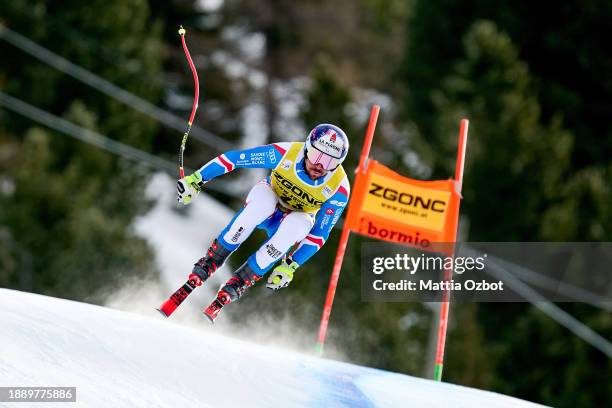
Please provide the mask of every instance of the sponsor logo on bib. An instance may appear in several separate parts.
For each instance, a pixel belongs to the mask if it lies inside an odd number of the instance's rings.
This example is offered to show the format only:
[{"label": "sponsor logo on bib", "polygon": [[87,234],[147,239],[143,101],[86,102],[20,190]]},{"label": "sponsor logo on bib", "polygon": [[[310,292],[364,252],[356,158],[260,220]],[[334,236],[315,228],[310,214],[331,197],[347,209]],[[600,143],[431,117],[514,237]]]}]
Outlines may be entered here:
[{"label": "sponsor logo on bib", "polygon": [[332,191],[331,187],[327,186],[325,186],[322,190],[322,194],[326,197],[328,198],[329,197],[332,195]]}]

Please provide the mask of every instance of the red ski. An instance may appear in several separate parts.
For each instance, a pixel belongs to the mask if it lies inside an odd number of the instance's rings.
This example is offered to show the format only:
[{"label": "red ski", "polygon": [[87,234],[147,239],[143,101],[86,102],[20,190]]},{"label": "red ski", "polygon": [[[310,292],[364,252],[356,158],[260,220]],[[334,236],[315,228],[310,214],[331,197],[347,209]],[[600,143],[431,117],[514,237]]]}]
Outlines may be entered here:
[{"label": "red ski", "polygon": [[195,279],[190,279],[172,294],[157,310],[165,317],[169,317],[182,303],[197,286]]},{"label": "red ski", "polygon": [[217,296],[209,306],[203,310],[204,315],[214,324],[214,323],[220,312],[223,307],[228,304],[231,303],[231,299],[228,293],[223,290],[220,290],[217,295]]}]

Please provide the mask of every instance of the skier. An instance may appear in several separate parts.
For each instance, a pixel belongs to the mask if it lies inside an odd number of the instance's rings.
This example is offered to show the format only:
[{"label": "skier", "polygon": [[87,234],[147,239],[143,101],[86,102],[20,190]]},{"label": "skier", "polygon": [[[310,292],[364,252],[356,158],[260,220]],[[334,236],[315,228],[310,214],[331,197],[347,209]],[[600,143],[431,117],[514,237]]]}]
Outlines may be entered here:
[{"label": "skier", "polygon": [[[270,238],[240,266],[218,292],[217,297],[204,312],[213,323],[222,307],[237,300],[282,258],[282,263],[273,270],[267,281],[267,287],[276,290],[286,287],[292,280],[296,269],[302,265],[322,247],[348,202],[350,187],[346,174],[341,164],[347,155],[349,144],[347,136],[339,127],[329,124],[320,124],[313,128],[304,142],[287,142],[270,144],[243,150],[232,151],[219,155],[192,174],[179,180],[177,186],[179,202],[186,205],[193,201],[209,180],[239,168],[272,168],[271,174],[256,184],[250,191],[243,206],[212,243],[206,254],[195,264],[189,280],[199,286],[208,279],[256,228],[264,229]],[[289,254],[290,249],[297,243],[297,248]]]}]

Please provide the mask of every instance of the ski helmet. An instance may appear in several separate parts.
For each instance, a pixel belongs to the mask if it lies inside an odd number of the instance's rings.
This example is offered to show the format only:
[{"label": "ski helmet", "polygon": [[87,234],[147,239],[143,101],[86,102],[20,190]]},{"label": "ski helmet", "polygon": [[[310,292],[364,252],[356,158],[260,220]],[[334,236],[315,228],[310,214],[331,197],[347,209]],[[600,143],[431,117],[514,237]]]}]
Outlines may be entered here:
[{"label": "ski helmet", "polygon": [[310,132],[305,142],[305,156],[314,164],[320,163],[325,170],[332,170],[339,166],[346,158],[349,146],[348,138],[342,129],[334,125],[328,124],[319,124]]}]

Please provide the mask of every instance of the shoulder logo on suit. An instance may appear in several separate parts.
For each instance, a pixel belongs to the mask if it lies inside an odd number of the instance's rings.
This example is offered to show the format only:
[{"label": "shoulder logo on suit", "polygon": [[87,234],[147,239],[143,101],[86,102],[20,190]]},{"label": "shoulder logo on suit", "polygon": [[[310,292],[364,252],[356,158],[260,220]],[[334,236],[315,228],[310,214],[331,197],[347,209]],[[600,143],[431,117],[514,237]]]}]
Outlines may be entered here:
[{"label": "shoulder logo on suit", "polygon": [[281,164],[281,168],[285,170],[289,170],[291,168],[292,162],[291,160],[286,160]]},{"label": "shoulder logo on suit", "polygon": [[277,159],[276,158],[275,151],[274,149],[270,149],[268,152],[269,157],[270,161],[272,164],[276,163]]}]

